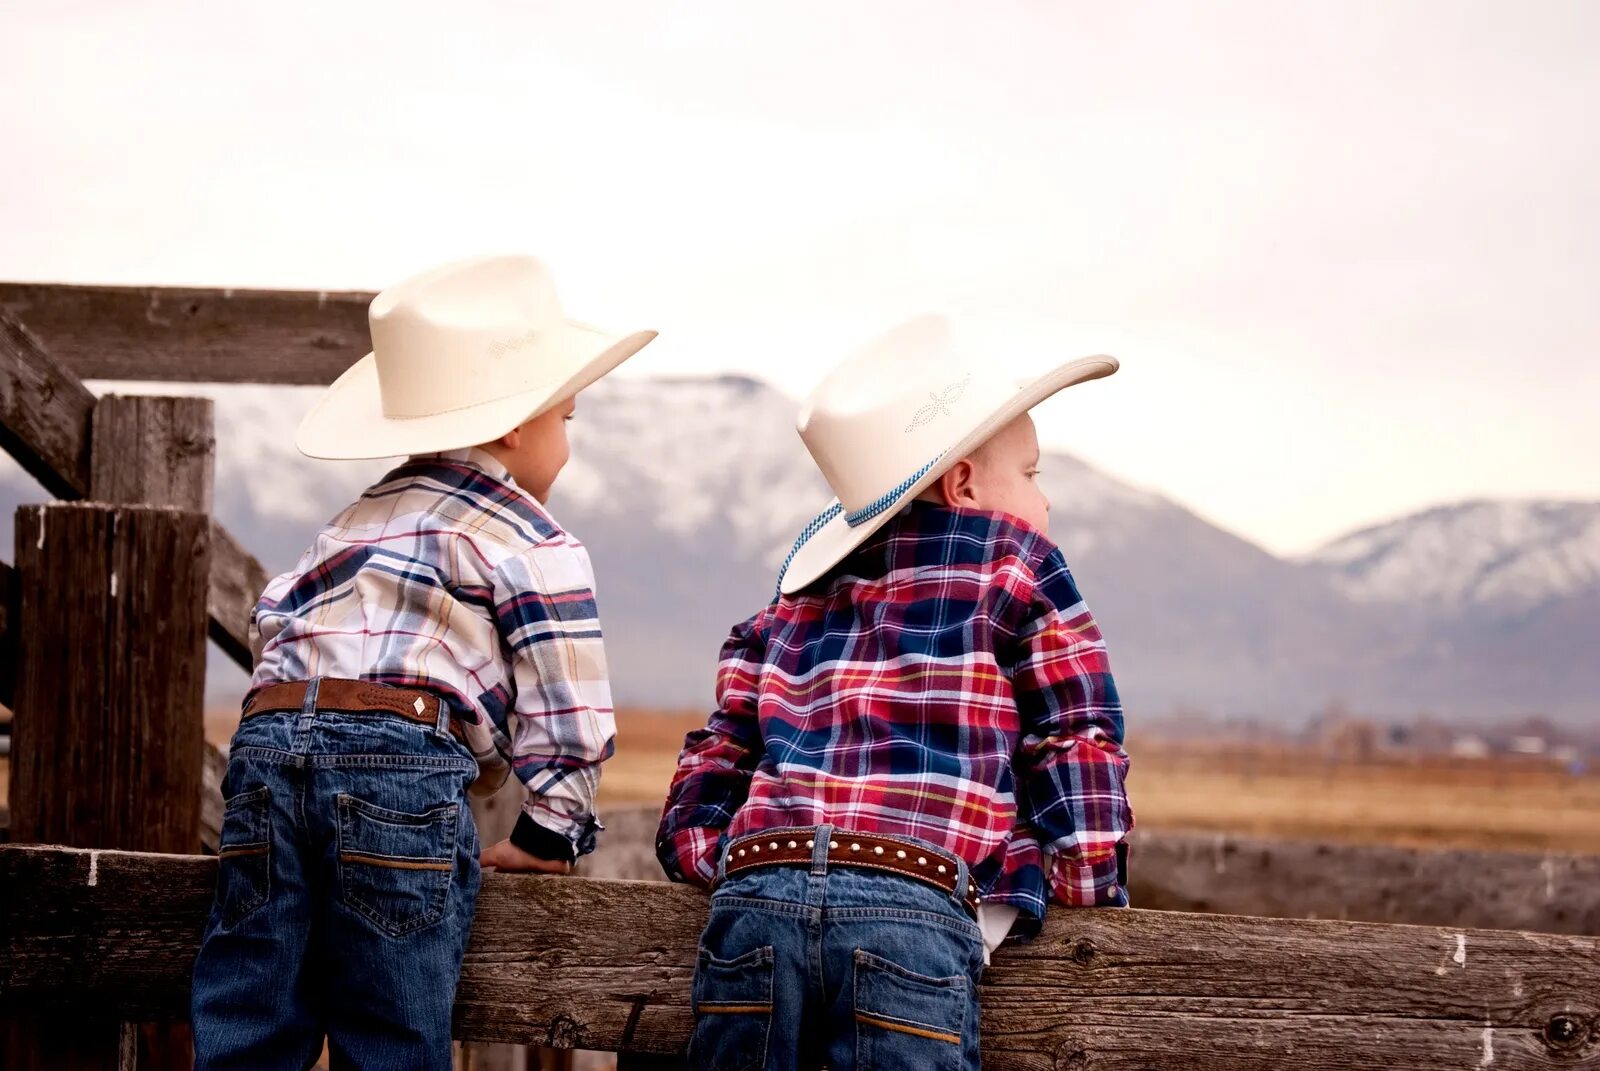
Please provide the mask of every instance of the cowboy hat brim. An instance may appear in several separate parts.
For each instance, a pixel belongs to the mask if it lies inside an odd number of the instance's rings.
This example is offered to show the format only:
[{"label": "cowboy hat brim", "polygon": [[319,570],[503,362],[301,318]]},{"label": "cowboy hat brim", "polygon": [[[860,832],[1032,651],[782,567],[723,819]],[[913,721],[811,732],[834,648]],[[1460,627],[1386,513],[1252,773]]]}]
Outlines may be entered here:
[{"label": "cowboy hat brim", "polygon": [[1082,382],[1109,376],[1119,368],[1119,362],[1108,354],[1078,358],[1041,375],[1022,379],[1015,394],[962,435],[958,441],[941,453],[925,473],[892,498],[875,516],[852,528],[843,512],[833,517],[795,551],[780,579],[779,592],[785,595],[794,594],[817,580],[893,518],[903,506],[932,485],[959,460],[964,459],[1005,426],[1061,390]]},{"label": "cowboy hat brim", "polygon": [[640,331],[620,338],[569,320],[563,330],[549,342],[553,355],[550,363],[570,371],[543,384],[493,400],[445,412],[414,417],[397,417],[384,415],[375,354],[370,353],[350,367],[330,387],[298,427],[294,445],[306,456],[325,459],[360,459],[393,457],[455,449],[492,441],[574,395],[606,375],[656,337],[655,331]]}]

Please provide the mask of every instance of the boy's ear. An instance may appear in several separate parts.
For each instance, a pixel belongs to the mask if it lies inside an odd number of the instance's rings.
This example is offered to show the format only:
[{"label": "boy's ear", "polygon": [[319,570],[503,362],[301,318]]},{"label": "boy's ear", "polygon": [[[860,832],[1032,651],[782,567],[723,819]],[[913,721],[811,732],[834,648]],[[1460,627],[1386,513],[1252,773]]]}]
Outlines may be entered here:
[{"label": "boy's ear", "polygon": [[977,498],[977,490],[975,485],[976,467],[970,458],[964,458],[956,463],[941,476],[937,485],[946,505],[954,507],[973,506]]},{"label": "boy's ear", "polygon": [[498,444],[510,450],[515,450],[519,448],[522,429],[520,425],[505,433],[497,441]]}]

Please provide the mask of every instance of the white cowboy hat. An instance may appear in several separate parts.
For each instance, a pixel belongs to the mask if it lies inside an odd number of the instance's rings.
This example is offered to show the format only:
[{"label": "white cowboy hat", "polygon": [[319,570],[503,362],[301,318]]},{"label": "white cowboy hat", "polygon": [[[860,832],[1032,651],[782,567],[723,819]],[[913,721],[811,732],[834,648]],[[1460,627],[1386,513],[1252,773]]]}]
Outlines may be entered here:
[{"label": "white cowboy hat", "polygon": [[1107,355],[1086,356],[1032,371],[1007,364],[1011,357],[956,340],[945,317],[929,315],[902,324],[834,368],[809,397],[798,418],[799,435],[838,498],[805,529],[784,564],[779,581],[780,594],[792,594],[813,583],[891,519],[906,504],[1009,423],[1065,387],[1114,374],[1120,364]]},{"label": "white cowboy hat", "polygon": [[368,307],[373,351],[341,374],[301,423],[294,441],[302,454],[327,459],[379,458],[447,450],[491,441],[592,384],[655,338],[654,330],[616,336],[565,318],[548,271],[536,257],[518,255],[481,257],[435,268],[386,289]]}]

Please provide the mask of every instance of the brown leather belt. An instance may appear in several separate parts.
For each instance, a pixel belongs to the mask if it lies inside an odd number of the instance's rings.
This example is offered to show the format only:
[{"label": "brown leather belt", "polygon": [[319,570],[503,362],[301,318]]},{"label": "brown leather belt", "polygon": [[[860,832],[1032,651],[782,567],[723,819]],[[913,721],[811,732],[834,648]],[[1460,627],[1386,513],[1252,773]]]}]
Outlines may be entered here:
[{"label": "brown leather belt", "polygon": [[[395,687],[373,682],[334,678],[321,678],[315,704],[316,710],[352,714],[379,713],[393,715],[426,726],[436,726],[442,699],[431,692]],[[244,705],[241,721],[263,713],[291,711],[296,713],[303,708],[308,682],[298,681],[268,685],[255,692]],[[448,722],[451,734],[461,741],[461,729],[452,717]]]},{"label": "brown leather belt", "polygon": [[[888,836],[855,833],[835,829],[829,841],[827,859],[829,868],[837,866],[858,868],[898,874],[933,886],[954,896],[960,868],[954,856],[912,841]],[[810,867],[813,858],[815,830],[810,827],[766,831],[741,837],[728,844],[725,876],[760,867],[776,865]],[[964,902],[967,911],[976,919],[979,898],[975,885],[969,880]]]}]

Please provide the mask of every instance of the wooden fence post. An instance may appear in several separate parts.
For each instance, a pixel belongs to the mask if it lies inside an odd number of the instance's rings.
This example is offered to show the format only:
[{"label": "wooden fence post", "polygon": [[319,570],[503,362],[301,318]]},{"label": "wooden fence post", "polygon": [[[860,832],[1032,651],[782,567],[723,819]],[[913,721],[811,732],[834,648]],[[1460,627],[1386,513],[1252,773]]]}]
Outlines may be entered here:
[{"label": "wooden fence post", "polygon": [[[158,507],[64,504],[21,508],[16,521],[19,657],[12,765],[11,840],[178,853],[193,851],[199,837],[203,701],[210,521],[203,513]],[[95,1019],[88,1008],[15,1020],[8,1035],[7,1068],[115,1068],[120,1047],[118,1023]],[[153,1051],[172,1051],[154,1035],[147,1046]],[[180,1052],[158,1062],[182,1065],[188,1057]]]},{"label": "wooden fence post", "polygon": [[210,398],[106,395],[99,399],[92,416],[90,499],[97,502],[158,505],[209,513],[212,508],[215,447],[214,430],[214,404]]},{"label": "wooden fence post", "polygon": [[21,637],[13,766],[13,841],[165,852],[190,852],[198,841],[201,768],[201,723],[195,715],[203,700],[206,574],[209,561],[209,523],[203,515],[164,508],[62,504],[20,508],[16,522]]},{"label": "wooden fence post", "polygon": [[[18,704],[13,753],[13,840],[42,840],[95,848],[140,848],[154,852],[194,852],[200,831],[205,670],[206,586],[210,569],[210,519],[214,456],[213,402],[199,397],[108,397],[95,404],[90,439],[90,497],[99,502],[182,508],[136,511],[53,505],[18,516],[18,586],[28,607],[19,609]],[[141,1052],[147,1067],[179,1069],[190,1066],[190,1033],[185,1025],[141,1027],[50,1015],[10,1026],[10,1066],[64,1068],[120,1067]],[[25,514],[39,527],[25,536]]]}]

